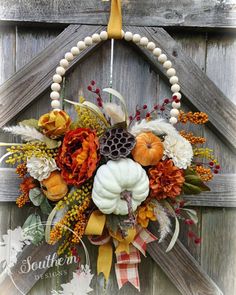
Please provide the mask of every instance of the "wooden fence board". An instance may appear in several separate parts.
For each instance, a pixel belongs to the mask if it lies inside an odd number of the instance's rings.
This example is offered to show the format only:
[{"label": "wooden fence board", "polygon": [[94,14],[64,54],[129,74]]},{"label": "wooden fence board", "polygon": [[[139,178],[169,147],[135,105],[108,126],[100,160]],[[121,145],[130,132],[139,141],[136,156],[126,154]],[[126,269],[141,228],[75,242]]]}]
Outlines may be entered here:
[{"label": "wooden fence board", "polygon": [[[87,26],[79,27],[81,26],[72,25],[63,31],[54,42],[45,49],[42,53],[37,56],[26,66],[19,71],[9,80],[0,87],[0,126],[2,126],[16,115],[49,87],[52,80],[52,77],[55,72],[56,66],[61,58],[63,58],[63,54],[73,46],[77,44],[78,40],[84,39],[87,35],[91,35],[97,31],[101,31],[102,27]],[[75,62],[82,59],[89,49],[89,52],[98,45],[94,45],[87,49],[86,49],[70,64],[69,68],[73,67]]]},{"label": "wooden fence board", "polygon": [[[235,152],[236,148],[236,131],[235,127],[236,107],[208,77],[204,73],[193,60],[184,53],[182,49],[168,33],[163,28],[157,28],[125,27],[125,30],[131,30],[144,36],[156,43],[167,55],[173,63],[173,65],[176,69],[179,79],[179,83],[181,87],[181,91],[184,95],[198,110],[206,112],[209,116],[210,126],[219,133],[222,139],[227,141]],[[166,72],[153,55],[146,50],[138,47],[151,63],[155,69],[162,73],[166,79]]]},{"label": "wooden fence board", "polygon": [[[163,270],[178,289],[182,295],[194,295],[198,294],[211,295],[223,295],[222,291],[218,287],[206,273],[202,270],[200,266],[183,245],[179,240],[177,242],[174,247],[170,252],[166,253],[165,251],[167,248],[170,241],[170,236],[158,245],[158,241],[150,243],[147,247],[147,251],[154,260]],[[155,235],[158,235],[158,227],[156,223],[151,223],[150,228],[151,232]]]},{"label": "wooden fence board", "polygon": [[[180,0],[177,6],[175,0],[158,1],[152,0],[147,0],[144,2],[141,0],[127,0],[123,2],[123,16],[124,24],[144,26],[169,26],[203,28],[201,27],[214,28],[236,28],[236,14],[235,1],[220,1],[216,0],[208,1],[200,0],[196,1]],[[3,21],[30,22],[51,23],[63,24],[67,23],[94,24],[106,25],[108,21],[110,2],[92,0],[88,1],[78,1],[74,0],[68,1],[56,0],[52,1],[8,0],[2,0],[0,4],[0,19]]]},{"label": "wooden fence board", "polygon": [[[189,201],[189,206],[200,206],[223,207],[236,207],[236,174],[219,174],[214,177],[213,181],[209,185],[212,191],[208,192],[203,192],[199,195],[188,195],[184,196],[185,200]],[[14,202],[19,194],[19,188],[20,180],[17,176],[14,169],[8,168],[0,168],[0,187],[2,188],[0,192],[0,202]]]}]

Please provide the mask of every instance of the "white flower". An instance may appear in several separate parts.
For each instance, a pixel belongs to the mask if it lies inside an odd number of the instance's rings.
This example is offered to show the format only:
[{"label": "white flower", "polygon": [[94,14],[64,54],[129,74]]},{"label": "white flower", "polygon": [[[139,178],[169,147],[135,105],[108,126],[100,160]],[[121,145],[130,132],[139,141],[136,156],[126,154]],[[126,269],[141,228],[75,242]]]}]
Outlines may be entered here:
[{"label": "white flower", "polygon": [[28,172],[31,176],[39,181],[41,181],[48,178],[50,176],[51,172],[57,170],[58,168],[54,159],[52,158],[38,158],[34,156],[28,159],[27,160],[27,170]]},{"label": "white flower", "polygon": [[163,141],[164,149],[164,159],[167,157],[172,159],[173,162],[175,166],[182,169],[186,169],[191,163],[193,155],[193,152],[191,144],[176,131],[176,133],[171,133],[166,136],[164,142]]}]

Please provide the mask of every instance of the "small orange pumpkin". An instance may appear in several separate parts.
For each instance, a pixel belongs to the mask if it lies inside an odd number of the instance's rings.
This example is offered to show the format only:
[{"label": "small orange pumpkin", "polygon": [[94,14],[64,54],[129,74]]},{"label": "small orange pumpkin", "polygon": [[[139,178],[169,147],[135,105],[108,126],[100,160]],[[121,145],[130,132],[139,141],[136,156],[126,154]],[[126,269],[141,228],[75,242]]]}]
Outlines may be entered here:
[{"label": "small orange pumpkin", "polygon": [[156,165],[162,158],[163,156],[164,148],[162,143],[160,139],[151,132],[146,132],[139,134],[136,138],[136,144],[133,150],[132,151],[132,155],[135,161],[139,163],[144,166]]},{"label": "small orange pumpkin", "polygon": [[47,198],[52,201],[58,201],[60,200],[66,195],[68,191],[68,187],[66,183],[62,177],[59,171],[53,171],[48,178],[42,181],[41,182],[42,189]]}]

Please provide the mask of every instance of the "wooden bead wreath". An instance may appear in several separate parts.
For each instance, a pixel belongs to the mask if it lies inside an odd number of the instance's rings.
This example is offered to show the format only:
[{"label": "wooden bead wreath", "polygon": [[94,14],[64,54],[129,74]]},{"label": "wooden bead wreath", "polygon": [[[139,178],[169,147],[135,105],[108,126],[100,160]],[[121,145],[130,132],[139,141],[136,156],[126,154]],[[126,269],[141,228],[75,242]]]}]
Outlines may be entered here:
[{"label": "wooden bead wreath", "polygon": [[[181,105],[179,101],[181,98],[179,80],[176,74],[176,70],[172,67],[172,63],[162,51],[160,48],[156,47],[155,42],[149,42],[148,38],[142,37],[138,34],[134,34],[130,32],[126,32],[122,31],[122,37],[127,41],[131,41],[138,45],[142,46],[148,49],[152,53],[163,66],[166,71],[171,87],[172,97],[178,98],[178,102],[174,101],[172,103],[172,108],[170,111],[170,116],[169,122],[174,125],[178,122],[179,109]],[[100,34],[94,33],[91,37],[89,36],[85,37],[84,41],[79,41],[76,46],[71,48],[71,51],[66,53],[63,60],[61,58],[59,65],[56,69],[56,73],[53,77],[53,82],[51,85],[51,92],[50,96],[52,100],[51,105],[53,109],[60,109],[60,95],[59,93],[61,89],[60,83],[62,82],[62,76],[64,76],[67,68],[72,60],[81,52],[86,48],[92,45],[108,39],[108,34],[106,31],[102,31]]]}]

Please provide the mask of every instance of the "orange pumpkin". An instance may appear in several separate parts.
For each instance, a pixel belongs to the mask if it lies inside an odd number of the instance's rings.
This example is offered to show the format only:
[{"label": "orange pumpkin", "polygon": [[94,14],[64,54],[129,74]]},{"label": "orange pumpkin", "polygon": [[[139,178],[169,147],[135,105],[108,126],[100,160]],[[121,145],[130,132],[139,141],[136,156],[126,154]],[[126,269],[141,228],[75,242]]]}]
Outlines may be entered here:
[{"label": "orange pumpkin", "polygon": [[160,139],[151,132],[140,133],[136,138],[136,144],[133,150],[132,151],[132,155],[135,161],[139,163],[144,166],[156,165],[162,158],[163,156],[164,148],[162,143]]},{"label": "orange pumpkin", "polygon": [[58,201],[60,200],[66,195],[68,191],[68,187],[66,183],[62,177],[59,171],[53,171],[48,178],[42,181],[41,182],[42,189],[47,198],[52,201]]}]

